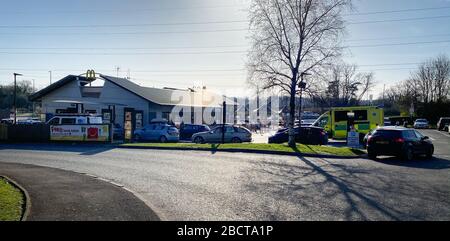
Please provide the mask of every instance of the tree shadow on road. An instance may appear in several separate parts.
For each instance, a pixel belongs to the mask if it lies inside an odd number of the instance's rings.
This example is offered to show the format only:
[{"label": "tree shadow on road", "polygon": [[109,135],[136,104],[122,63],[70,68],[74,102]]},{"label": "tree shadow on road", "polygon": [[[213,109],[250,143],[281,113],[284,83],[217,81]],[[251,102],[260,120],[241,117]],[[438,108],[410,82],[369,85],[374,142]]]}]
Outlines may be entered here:
[{"label": "tree shadow on road", "polygon": [[[413,178],[414,174],[403,173],[398,175],[394,170],[372,165],[361,165],[365,160],[341,160],[329,160],[321,158],[313,158],[297,157],[298,163],[294,160],[282,161],[274,160],[255,161],[252,168],[244,173],[247,178],[247,183],[244,191],[255,193],[260,196],[269,197],[260,201],[265,202],[262,220],[423,220],[431,217],[422,211],[425,207],[417,207],[417,203],[441,206],[449,206],[448,202],[440,197],[445,194],[448,187],[441,185],[432,188],[412,182],[407,178]],[[438,219],[447,217],[441,213],[432,218]],[[278,203],[283,203],[290,208],[279,207]]]},{"label": "tree shadow on road", "polygon": [[412,161],[407,161],[394,157],[387,157],[383,158],[378,158],[373,161],[387,165],[398,166],[408,167],[412,168],[427,169],[441,170],[442,169],[450,169],[450,160],[447,160],[442,158],[434,157],[431,159],[422,158],[418,158]]}]

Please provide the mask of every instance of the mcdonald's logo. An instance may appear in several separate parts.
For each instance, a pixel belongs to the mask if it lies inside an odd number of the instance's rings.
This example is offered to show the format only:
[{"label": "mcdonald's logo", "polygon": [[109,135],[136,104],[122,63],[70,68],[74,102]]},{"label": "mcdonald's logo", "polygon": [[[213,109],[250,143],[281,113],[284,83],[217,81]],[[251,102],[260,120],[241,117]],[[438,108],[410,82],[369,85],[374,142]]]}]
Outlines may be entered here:
[{"label": "mcdonald's logo", "polygon": [[96,78],[96,74],[94,70],[87,70],[86,74],[86,78],[89,80],[95,80]]}]

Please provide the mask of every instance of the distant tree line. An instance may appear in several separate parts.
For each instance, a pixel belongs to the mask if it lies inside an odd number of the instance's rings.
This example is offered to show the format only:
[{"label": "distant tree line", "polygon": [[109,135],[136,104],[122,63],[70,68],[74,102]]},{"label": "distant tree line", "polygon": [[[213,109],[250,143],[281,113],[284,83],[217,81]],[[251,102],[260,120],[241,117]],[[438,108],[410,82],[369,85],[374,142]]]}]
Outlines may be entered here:
[{"label": "distant tree line", "polygon": [[[30,81],[17,81],[16,98],[16,105],[18,109],[32,110],[33,103],[29,101],[28,97],[33,93],[33,89],[32,85]],[[14,99],[14,83],[9,85],[0,85],[0,109],[7,110],[12,110]]]},{"label": "distant tree line", "polygon": [[397,112],[408,116],[410,108],[414,109],[414,115],[417,117],[424,117],[435,123],[441,117],[446,116],[450,116],[450,58],[446,55],[440,55],[426,61],[419,65],[417,69],[411,73],[409,78],[388,89],[384,95],[384,100],[390,112]]}]

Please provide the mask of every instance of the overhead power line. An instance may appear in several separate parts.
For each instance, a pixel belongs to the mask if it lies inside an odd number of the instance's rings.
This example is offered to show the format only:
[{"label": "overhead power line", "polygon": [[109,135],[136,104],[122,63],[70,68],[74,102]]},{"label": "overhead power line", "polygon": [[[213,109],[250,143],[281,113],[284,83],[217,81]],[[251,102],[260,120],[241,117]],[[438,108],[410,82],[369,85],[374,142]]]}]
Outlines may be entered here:
[{"label": "overhead power line", "polygon": [[[195,25],[201,25],[220,24],[243,23],[249,23],[249,20],[226,20],[222,21],[213,21],[191,22],[183,22],[161,23],[148,23],[126,24],[98,24],[76,25],[0,25],[0,28],[11,29],[11,28],[16,29],[22,28],[26,29],[47,28],[47,29],[56,28],[56,29],[61,28],[65,29],[70,28],[108,28],[131,27],[137,27],[160,26],[172,26]],[[360,24],[383,23],[386,22],[396,22],[411,21],[422,20],[435,19],[450,18],[450,15],[444,15],[442,16],[434,16],[411,18],[393,19],[373,20],[369,21],[351,22],[347,23],[353,25]]]},{"label": "overhead power line", "polygon": [[69,53],[71,52],[12,52],[0,51],[0,54],[11,55],[89,55],[87,56],[103,55],[107,56],[114,55],[165,55],[186,55],[219,54],[236,54],[247,53],[247,51],[214,51],[206,52],[208,51],[202,52],[154,52],[150,53],[148,52],[126,53],[94,53],[88,52],[84,53],[76,52]]},{"label": "overhead power line", "polygon": [[413,42],[394,43],[382,44],[363,45],[352,45],[346,46],[344,47],[351,48],[359,48],[371,47],[375,47],[394,46],[401,46],[412,45],[429,44],[442,43],[446,43],[450,42],[450,40],[442,40],[440,41],[431,41]]},{"label": "overhead power line", "polygon": [[410,12],[423,11],[427,11],[436,10],[449,9],[450,7],[450,6],[442,6],[444,7],[439,7],[421,8],[416,8],[404,9],[392,10],[378,11],[353,13],[345,14],[345,16],[349,16],[366,15],[373,15],[380,14],[395,13]]},{"label": "overhead power line", "polygon": [[352,39],[344,40],[347,42],[367,41],[388,40],[401,39],[411,38],[415,38],[434,37],[445,37],[450,36],[450,34],[432,34],[428,35],[419,35],[403,36],[391,37],[373,38],[368,38]]},{"label": "overhead power line", "polygon": [[0,35],[55,35],[59,35],[63,36],[68,35],[82,35],[86,36],[99,35],[140,35],[163,34],[182,34],[201,33],[205,33],[228,32],[232,32],[251,31],[247,28],[240,28],[238,29],[223,29],[205,30],[201,30],[179,31],[153,31],[149,32],[145,31],[135,32],[86,32],[31,32],[18,33],[16,32],[12,32],[4,33],[0,32]]},{"label": "overhead power line", "polygon": [[15,50],[160,50],[183,49],[198,49],[221,48],[230,48],[249,47],[246,45],[218,45],[214,46],[188,46],[180,47],[182,46],[168,47],[87,47],[83,48],[79,47],[0,47],[0,49]]},{"label": "overhead power line", "polygon": [[[218,54],[237,54],[248,53],[248,51],[231,50],[229,51],[202,51],[180,52],[133,52],[135,53],[128,52],[124,53],[124,52],[115,53],[111,52],[99,52],[95,53],[91,52],[18,52],[4,51],[0,51],[0,54],[11,55],[88,55],[92,56],[99,55],[99,56],[104,55],[108,56],[111,55],[164,55],[185,55]],[[417,45],[424,44],[449,43],[450,40],[443,40],[439,41],[434,41],[412,42],[394,43],[384,44],[362,45],[354,45],[344,46],[347,48],[357,48],[374,47],[397,46]]]},{"label": "overhead power line", "polygon": [[123,12],[130,13],[142,12],[163,11],[173,11],[188,10],[211,9],[234,8],[239,7],[243,7],[245,5],[233,4],[231,5],[227,5],[205,6],[201,6],[179,7],[171,7],[153,8],[131,9],[123,9],[117,10],[109,9],[111,10],[105,9],[88,9],[80,11],[57,10],[49,11],[0,11],[0,14],[86,14],[97,13],[95,14],[102,13],[125,13]]},{"label": "overhead power line", "polygon": [[112,24],[98,25],[94,24],[90,25],[0,25],[0,28],[109,28],[114,27],[112,28],[123,27],[137,27],[160,26],[166,26],[189,25],[201,25],[218,24],[241,23],[248,23],[248,20],[232,20],[228,21],[215,21],[193,22],[184,22],[162,23],[151,23],[129,24]]},{"label": "overhead power line", "polygon": [[378,23],[395,22],[414,21],[420,20],[439,19],[446,18],[450,18],[450,15],[447,15],[443,16],[437,16],[423,17],[411,18],[395,19],[377,20],[366,21],[354,22],[349,22],[347,23],[351,25],[366,24]]}]

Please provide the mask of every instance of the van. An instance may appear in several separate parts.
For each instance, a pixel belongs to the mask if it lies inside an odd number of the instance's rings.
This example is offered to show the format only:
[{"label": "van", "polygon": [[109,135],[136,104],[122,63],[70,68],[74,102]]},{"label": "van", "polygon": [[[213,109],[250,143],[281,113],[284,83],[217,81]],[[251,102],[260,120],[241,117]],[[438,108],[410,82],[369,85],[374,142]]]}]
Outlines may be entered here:
[{"label": "van", "polygon": [[339,139],[343,139],[347,138],[347,135],[349,115],[354,116],[354,129],[359,133],[361,141],[363,137],[372,130],[384,125],[384,111],[382,108],[370,106],[359,106],[357,107],[339,107],[331,108],[331,110],[326,112],[319,117],[313,125],[314,126],[320,127],[324,128],[330,138]]},{"label": "van", "polygon": [[437,124],[437,129],[440,131],[449,131],[450,119],[450,117],[444,117],[440,118]]},{"label": "van", "polygon": [[75,125],[94,124],[103,124],[102,117],[98,116],[56,116],[52,118],[45,124],[54,125]]}]

